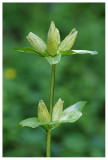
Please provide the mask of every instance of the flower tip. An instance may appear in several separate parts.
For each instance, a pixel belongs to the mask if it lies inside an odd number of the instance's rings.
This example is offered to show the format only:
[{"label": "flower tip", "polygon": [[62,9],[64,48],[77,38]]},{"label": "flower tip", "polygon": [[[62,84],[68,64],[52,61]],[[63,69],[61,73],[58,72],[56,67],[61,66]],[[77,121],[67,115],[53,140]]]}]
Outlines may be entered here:
[{"label": "flower tip", "polygon": [[39,100],[39,103],[43,103],[43,100]]},{"label": "flower tip", "polygon": [[75,33],[79,33],[78,32],[75,28],[73,28],[69,35],[71,35]]},{"label": "flower tip", "polygon": [[31,33],[30,31],[29,34],[25,37],[31,36],[29,35],[33,35],[32,31]]},{"label": "flower tip", "polygon": [[55,29],[55,25],[54,21],[51,21],[50,27],[49,30],[52,31]]},{"label": "flower tip", "polygon": [[51,21],[51,25],[55,25],[54,21]]},{"label": "flower tip", "polygon": [[62,103],[60,104],[63,104],[65,102],[63,101],[62,100],[60,97],[58,101]]},{"label": "flower tip", "polygon": [[28,32],[30,33],[25,37],[29,40],[30,38],[33,34],[32,32]]},{"label": "flower tip", "polygon": [[72,31],[75,32],[77,31],[74,27]]}]

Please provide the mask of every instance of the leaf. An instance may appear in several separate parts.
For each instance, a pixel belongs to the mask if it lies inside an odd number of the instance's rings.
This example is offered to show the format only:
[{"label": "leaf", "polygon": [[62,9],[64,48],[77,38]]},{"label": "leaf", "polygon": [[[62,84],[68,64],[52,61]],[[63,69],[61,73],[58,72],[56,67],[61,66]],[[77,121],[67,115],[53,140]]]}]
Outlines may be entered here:
[{"label": "leaf", "polygon": [[60,52],[62,56],[66,56],[76,54],[89,54],[94,55],[99,53],[96,51],[82,50],[68,50],[66,51],[60,51]]},{"label": "leaf", "polygon": [[83,50],[72,50],[74,53],[79,54],[89,54],[94,55],[99,53],[96,51]]},{"label": "leaf", "polygon": [[79,119],[82,115],[81,111],[85,105],[86,103],[86,101],[81,101],[79,102],[78,102],[75,104],[65,109],[62,113],[60,121],[62,123],[69,123],[67,122],[72,123]]},{"label": "leaf", "polygon": [[53,57],[51,56],[45,57],[50,64],[53,65],[51,64],[56,64],[60,62],[61,58],[61,54],[57,54],[59,55]]},{"label": "leaf", "polygon": [[12,51],[14,51],[22,53],[32,53],[37,55],[40,56],[44,57],[48,55],[46,53],[42,53],[37,51],[34,49],[26,47],[22,47],[24,48],[13,48]]},{"label": "leaf", "polygon": [[39,123],[38,118],[32,117],[34,118],[29,118],[24,120],[19,123],[20,127],[28,127],[35,128],[39,126],[40,125],[40,121]]},{"label": "leaf", "polygon": [[34,117],[32,118],[28,118],[24,120],[19,123],[19,127],[28,127],[35,128],[39,126],[41,126],[46,129],[48,130],[51,126],[55,124],[57,122],[41,122],[37,119],[39,118]]}]

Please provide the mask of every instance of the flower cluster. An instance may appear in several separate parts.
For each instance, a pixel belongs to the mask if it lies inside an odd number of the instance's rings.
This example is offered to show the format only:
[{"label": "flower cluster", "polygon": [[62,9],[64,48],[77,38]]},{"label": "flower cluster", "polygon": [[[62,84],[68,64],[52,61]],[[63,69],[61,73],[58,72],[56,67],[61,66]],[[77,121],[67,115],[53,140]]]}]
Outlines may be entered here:
[{"label": "flower cluster", "polygon": [[64,101],[60,100],[62,99],[60,97],[59,99],[53,108],[52,117],[51,117],[45,104],[42,99],[41,101],[40,99],[38,106],[38,118],[36,117],[29,118],[20,122],[19,125],[21,127],[28,127],[35,128],[39,126],[40,126],[47,130],[52,129],[53,129],[64,123],[72,123],[78,120],[82,115],[82,113],[81,112],[86,103],[86,101],[82,101],[78,102],[75,104],[70,106],[63,111],[63,105]]},{"label": "flower cluster", "polygon": [[62,56],[66,56],[76,54],[84,54],[89,53],[93,55],[98,53],[96,51],[82,50],[70,50],[73,46],[78,33],[78,32],[75,28],[66,36],[64,40],[60,42],[60,36],[59,31],[55,26],[54,22],[52,21],[49,29],[47,39],[47,43],[46,43],[40,38],[38,36],[31,32],[28,34],[27,39],[30,43],[33,48],[24,47],[22,48],[15,48],[12,50],[17,51],[23,53],[33,53],[39,56],[45,57],[51,65],[60,62]]}]

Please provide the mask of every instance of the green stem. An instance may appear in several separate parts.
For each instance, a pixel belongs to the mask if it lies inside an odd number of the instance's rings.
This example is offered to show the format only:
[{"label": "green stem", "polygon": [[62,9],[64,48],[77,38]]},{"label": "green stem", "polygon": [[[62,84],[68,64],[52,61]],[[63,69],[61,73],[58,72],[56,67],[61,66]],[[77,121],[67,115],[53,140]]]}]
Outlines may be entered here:
[{"label": "green stem", "polygon": [[[51,122],[52,120],[52,110],[53,104],[54,92],[54,88],[55,74],[55,64],[52,65],[52,69],[51,82],[50,95],[50,110]],[[50,149],[51,135],[51,130],[50,130],[46,131],[47,136],[46,134],[47,138],[46,149],[46,157],[50,157]]]},{"label": "green stem", "polygon": [[46,145],[46,157],[50,157],[50,146],[51,134],[51,130],[47,130],[49,131],[46,131],[47,137],[47,139],[46,142],[47,140]]},{"label": "green stem", "polygon": [[55,74],[55,64],[53,64],[52,67],[52,71],[51,82],[50,95],[50,111],[51,121],[52,119],[52,112],[53,102],[54,92],[54,88]]}]

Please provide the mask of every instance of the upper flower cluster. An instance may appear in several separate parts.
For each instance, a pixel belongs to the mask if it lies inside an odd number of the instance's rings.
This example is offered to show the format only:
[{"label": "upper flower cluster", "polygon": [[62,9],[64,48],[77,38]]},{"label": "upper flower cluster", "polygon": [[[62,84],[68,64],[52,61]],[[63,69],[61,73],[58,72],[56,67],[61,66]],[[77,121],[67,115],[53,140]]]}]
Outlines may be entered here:
[{"label": "upper flower cluster", "polygon": [[45,57],[48,61],[50,64],[54,64],[58,63],[61,59],[61,56],[64,56],[76,54],[84,54],[89,53],[93,55],[98,53],[96,51],[82,50],[70,50],[72,47],[74,43],[77,36],[78,31],[74,28],[68,35],[69,36],[66,36],[64,40],[60,42],[60,36],[59,31],[55,26],[54,22],[52,21],[50,25],[50,27],[48,33],[47,39],[47,43],[46,43],[40,38],[38,36],[31,32],[28,34],[27,39],[30,43],[33,48],[34,49],[26,47],[20,48],[15,48],[12,50],[17,51],[23,53],[33,53],[39,56]]},{"label": "upper flower cluster", "polygon": [[71,49],[75,41],[78,31],[75,30],[77,29],[73,29],[65,39],[60,43],[60,36],[59,31],[55,26],[54,22],[52,21],[48,32],[47,43],[46,45],[45,42],[36,35],[31,32],[28,34],[27,38],[30,43],[34,49],[35,49],[39,52],[44,54],[45,52],[45,56],[47,54],[49,56],[55,56],[61,52],[59,51],[65,51]]}]

